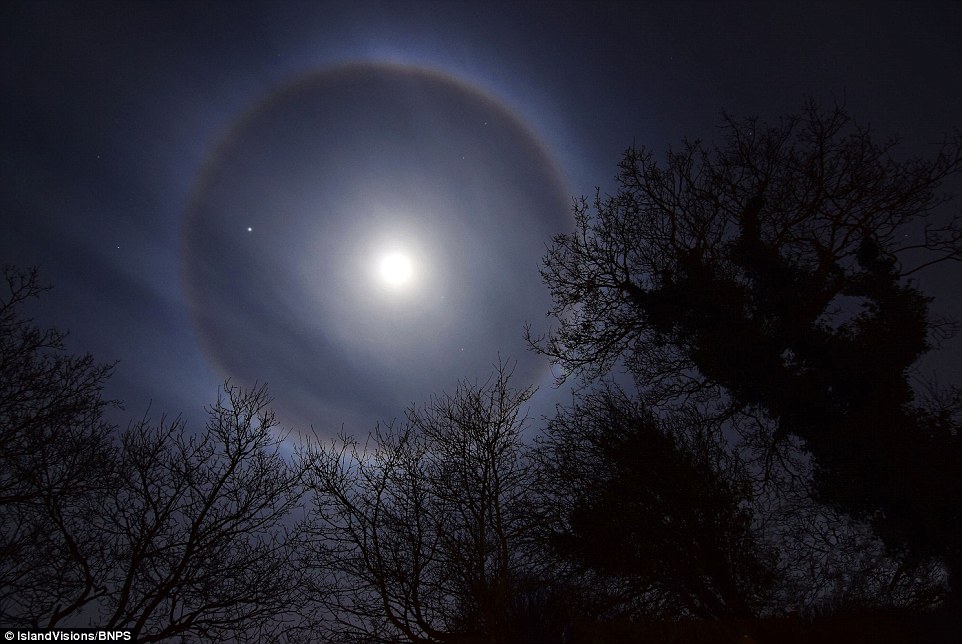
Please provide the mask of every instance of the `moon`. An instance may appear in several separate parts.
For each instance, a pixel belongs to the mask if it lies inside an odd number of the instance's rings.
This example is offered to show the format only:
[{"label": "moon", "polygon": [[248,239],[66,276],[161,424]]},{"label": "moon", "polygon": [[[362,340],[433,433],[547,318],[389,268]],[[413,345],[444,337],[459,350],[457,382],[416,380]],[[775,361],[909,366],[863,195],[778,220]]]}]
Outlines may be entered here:
[{"label": "moon", "polygon": [[384,283],[393,287],[401,287],[407,284],[411,281],[414,271],[411,259],[404,252],[391,252],[383,257],[379,264],[379,274]]}]

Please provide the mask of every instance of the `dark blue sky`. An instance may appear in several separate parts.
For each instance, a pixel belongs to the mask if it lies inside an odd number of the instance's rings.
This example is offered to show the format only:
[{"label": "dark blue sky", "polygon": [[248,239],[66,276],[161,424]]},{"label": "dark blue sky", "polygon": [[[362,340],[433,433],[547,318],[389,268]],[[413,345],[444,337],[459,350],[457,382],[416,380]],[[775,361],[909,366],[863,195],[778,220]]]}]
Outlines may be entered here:
[{"label": "dark blue sky", "polygon": [[[465,3],[453,2],[109,2],[8,2],[0,6],[0,262],[38,267],[55,288],[37,310],[38,320],[70,329],[69,347],[119,364],[109,393],[124,399],[133,417],[147,408],[197,417],[225,376],[268,381],[290,421],[328,432],[346,425],[362,432],[373,419],[396,416],[409,403],[486,371],[499,355],[519,359],[519,378],[543,386],[541,406],[551,401],[550,373],[520,342],[523,319],[541,324],[547,299],[536,272],[541,248],[569,222],[568,197],[609,189],[622,151],[633,143],[661,151],[685,137],[712,139],[721,111],[773,119],[798,110],[807,95],[827,105],[837,100],[883,136],[900,134],[906,153],[929,153],[945,134],[961,127],[962,11],[957,3],[562,3]],[[390,246],[401,245],[421,263],[418,281],[408,292],[387,292],[365,268]],[[919,275],[941,313],[961,317],[958,266]],[[957,341],[925,366],[958,381],[961,360]]]}]

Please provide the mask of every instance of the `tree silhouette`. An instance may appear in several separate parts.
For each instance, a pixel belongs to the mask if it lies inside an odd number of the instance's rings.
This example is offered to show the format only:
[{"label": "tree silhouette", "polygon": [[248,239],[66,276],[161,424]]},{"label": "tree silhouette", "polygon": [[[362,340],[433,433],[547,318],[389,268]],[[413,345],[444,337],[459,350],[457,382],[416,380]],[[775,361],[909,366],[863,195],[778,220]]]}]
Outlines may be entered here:
[{"label": "tree silhouette", "polygon": [[618,581],[624,601],[621,611],[652,617],[745,618],[754,616],[771,581],[773,558],[753,536],[748,483],[727,458],[724,450],[701,418],[657,418],[643,403],[610,386],[583,396],[579,402],[561,411],[550,421],[538,450],[543,472],[541,487],[548,516],[546,541],[577,569],[590,570]]},{"label": "tree silhouette", "polygon": [[628,150],[620,166],[618,194],[577,207],[577,231],[556,237],[541,271],[554,296],[558,329],[547,338],[528,337],[533,346],[566,369],[591,379],[623,361],[652,405],[675,409],[696,402],[720,418],[757,417],[756,431],[772,431],[772,447],[791,435],[802,439],[815,460],[815,475],[820,499],[869,520],[892,549],[916,558],[941,556],[962,585],[960,482],[954,472],[962,454],[958,400],[935,408],[919,402],[907,371],[929,347],[929,333],[939,330],[928,311],[929,301],[906,277],[939,262],[962,260],[962,216],[940,222],[934,210],[946,200],[936,192],[944,179],[962,168],[962,137],[945,143],[931,159],[895,159],[896,141],[879,144],[841,109],[825,112],[810,104],[801,115],[767,128],[755,120],[726,119],[724,143],[718,148],[687,140],[680,151],[670,151],[663,167],[645,150]]},{"label": "tree silhouette", "polygon": [[533,391],[509,387],[510,373],[502,364],[489,380],[480,384],[460,383],[454,393],[437,395],[426,407],[409,407],[404,423],[379,427],[364,444],[350,437],[315,452],[312,483],[316,496],[314,552],[310,559],[321,575],[314,591],[329,612],[330,621],[321,627],[328,641],[363,642],[508,642],[519,630],[512,620],[524,567],[521,555],[530,522],[526,508],[531,472],[520,437],[524,423],[521,409]]},{"label": "tree silhouette", "polygon": [[294,562],[298,540],[292,513],[302,506],[304,461],[284,457],[280,451],[286,436],[277,430],[266,387],[244,390],[227,383],[219,401],[209,409],[209,420],[203,432],[189,432],[183,422],[139,423],[123,435],[120,453],[120,483],[105,501],[100,528],[108,552],[103,584],[107,592],[98,625],[111,629],[134,629],[140,641],[161,641],[176,637],[209,641],[270,641],[285,633],[287,623],[305,604],[301,571]]},{"label": "tree silhouette", "polygon": [[[812,490],[812,459],[798,445],[799,439],[788,439],[775,454],[767,449],[762,455],[772,455],[774,461],[757,467],[765,472],[764,478],[754,477],[752,498],[757,538],[778,554],[774,585],[770,590],[769,611],[784,614],[812,614],[850,610],[864,611],[893,609],[924,612],[939,606],[945,600],[945,569],[939,560],[914,561],[899,557],[888,549],[866,522],[818,502]],[[750,452],[744,460],[754,463]]]},{"label": "tree silhouette", "polygon": [[284,434],[277,431],[265,387],[247,391],[225,384],[223,398],[209,410],[209,423],[201,432],[192,432],[179,420],[154,426],[145,420],[122,432],[102,418],[109,403],[100,394],[112,367],[95,363],[92,357],[65,354],[62,331],[39,329],[22,313],[22,305],[43,293],[36,272],[5,268],[9,295],[0,304],[0,521],[0,619],[5,625],[43,628],[92,625],[106,630],[133,629],[141,641],[272,641],[282,636],[304,605],[300,569],[291,564],[299,541],[292,512],[301,505],[304,461],[281,455]]},{"label": "tree silhouette", "polygon": [[87,525],[87,517],[99,512],[100,500],[116,481],[111,435],[114,428],[102,418],[103,410],[114,403],[102,398],[102,389],[113,367],[96,363],[91,355],[75,356],[65,353],[63,331],[37,328],[21,309],[48,289],[39,282],[37,271],[4,266],[7,294],[0,302],[0,512],[0,621],[6,624],[51,625],[95,601],[104,594],[95,571],[87,563],[85,555],[98,547],[101,537]]}]

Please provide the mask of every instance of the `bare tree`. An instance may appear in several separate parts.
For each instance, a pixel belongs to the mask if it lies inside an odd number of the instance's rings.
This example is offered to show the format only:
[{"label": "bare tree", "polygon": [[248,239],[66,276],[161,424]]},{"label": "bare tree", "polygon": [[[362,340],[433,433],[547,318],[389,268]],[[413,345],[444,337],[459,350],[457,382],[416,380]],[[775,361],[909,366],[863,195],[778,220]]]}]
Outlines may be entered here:
[{"label": "bare tree", "polygon": [[209,420],[203,432],[193,434],[178,420],[153,426],[144,421],[123,434],[120,451],[121,483],[105,502],[101,525],[108,565],[103,583],[108,592],[101,606],[99,625],[109,629],[135,629],[141,642],[172,639],[207,641],[272,641],[296,624],[296,616],[306,600],[301,585],[302,575],[294,561],[297,545],[296,519],[303,492],[304,461],[283,455],[286,433],[278,431],[265,386],[246,391],[227,383],[222,397],[209,411]]},{"label": "bare tree", "polygon": [[96,364],[91,356],[76,357],[64,353],[63,332],[38,329],[21,311],[23,305],[43,292],[35,273],[5,268],[9,294],[0,304],[0,552],[0,620],[7,625],[42,627],[91,625],[107,629],[134,629],[141,641],[267,641],[282,636],[294,623],[306,599],[299,587],[301,572],[292,562],[299,545],[295,513],[302,505],[304,461],[296,455],[285,455],[285,434],[277,430],[266,388],[245,391],[227,384],[203,431],[191,433],[180,420],[153,426],[145,420],[122,433],[102,418],[109,404],[100,394],[112,367]]},{"label": "bare tree", "polygon": [[116,482],[112,433],[115,429],[102,418],[106,407],[117,404],[102,398],[103,387],[112,370],[112,365],[97,364],[91,355],[76,356],[65,353],[65,332],[37,327],[22,309],[48,289],[39,282],[37,271],[3,267],[7,291],[0,305],[0,508],[0,621],[9,625],[49,626],[92,603],[105,594],[96,570],[87,563],[99,547],[100,535],[88,528],[88,517],[99,512],[99,501]]},{"label": "bare tree", "polygon": [[525,503],[531,474],[521,436],[524,420],[521,410],[533,391],[509,387],[510,372],[501,365],[488,381],[478,384],[460,383],[453,394],[440,394],[424,407],[409,407],[403,424],[381,426],[363,443],[349,437],[315,452],[312,482],[315,498],[314,528],[317,539],[311,562],[327,576],[314,589],[332,619],[324,635],[333,642],[507,642],[512,635],[511,604],[522,565],[520,557],[528,525]]}]

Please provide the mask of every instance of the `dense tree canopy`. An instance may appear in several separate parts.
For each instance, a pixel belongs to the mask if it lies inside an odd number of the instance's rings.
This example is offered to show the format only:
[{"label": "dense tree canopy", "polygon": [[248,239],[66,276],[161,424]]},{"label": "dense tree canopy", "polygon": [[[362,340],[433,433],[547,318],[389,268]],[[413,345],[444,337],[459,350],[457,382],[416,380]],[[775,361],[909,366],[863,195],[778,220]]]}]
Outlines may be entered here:
[{"label": "dense tree canopy", "polygon": [[941,555],[958,575],[962,489],[953,473],[962,455],[958,426],[958,404],[933,407],[918,402],[908,371],[929,347],[934,324],[927,299],[906,277],[936,263],[962,260],[962,217],[941,218],[939,185],[962,166],[962,138],[947,141],[930,159],[897,159],[896,141],[879,144],[841,108],[825,112],[810,104],[802,114],[768,128],[756,120],[726,119],[724,141],[717,146],[687,141],[660,165],[649,150],[629,149],[620,166],[618,194],[577,207],[577,231],[556,237],[541,271],[554,297],[558,328],[546,338],[529,338],[533,346],[570,372],[592,379],[622,360],[650,404],[669,410],[696,403],[720,418],[742,415],[759,419],[753,431],[770,432],[776,442],[798,436],[814,457],[820,498],[871,520],[890,546],[920,556]]},{"label": "dense tree canopy", "polygon": [[704,420],[689,416],[659,420],[646,405],[611,387],[585,397],[571,408],[561,410],[548,426],[539,450],[546,507],[559,514],[546,522],[547,541],[564,558],[620,581],[627,598],[649,614],[696,616],[700,618],[747,617],[754,615],[771,579],[772,555],[755,537],[747,482],[728,458]]}]

